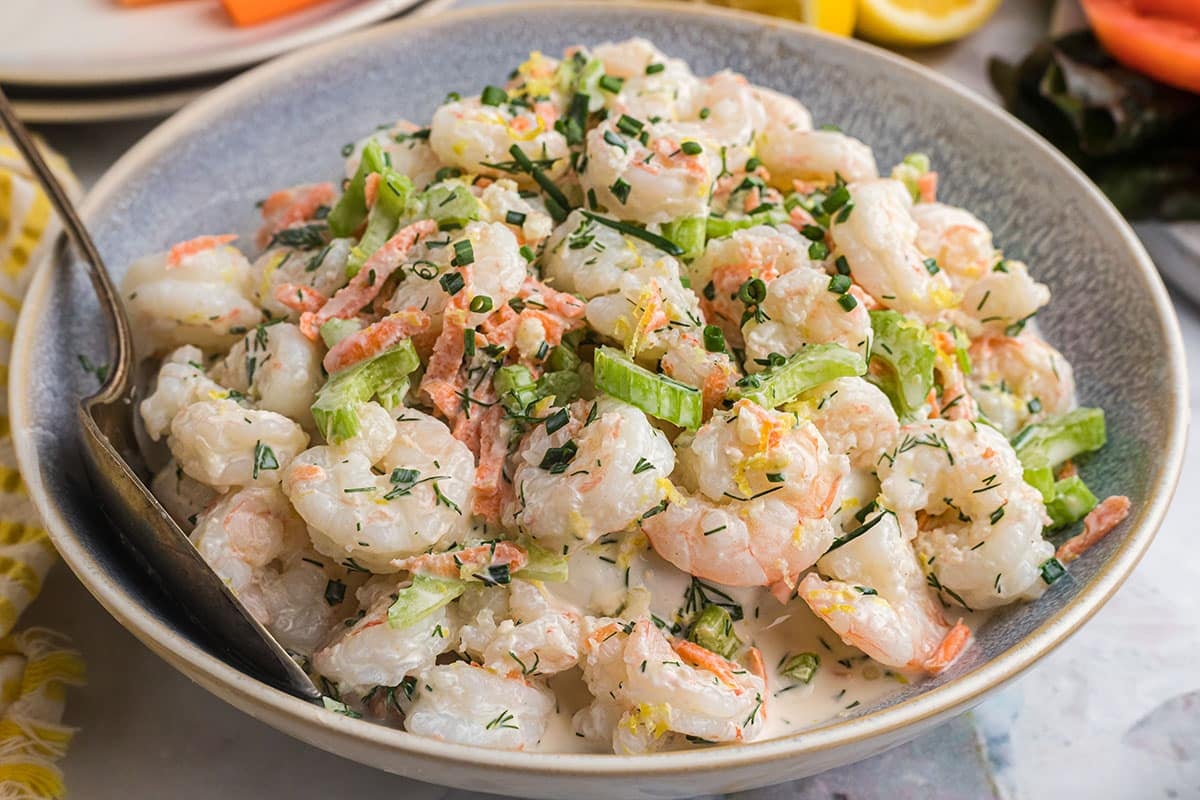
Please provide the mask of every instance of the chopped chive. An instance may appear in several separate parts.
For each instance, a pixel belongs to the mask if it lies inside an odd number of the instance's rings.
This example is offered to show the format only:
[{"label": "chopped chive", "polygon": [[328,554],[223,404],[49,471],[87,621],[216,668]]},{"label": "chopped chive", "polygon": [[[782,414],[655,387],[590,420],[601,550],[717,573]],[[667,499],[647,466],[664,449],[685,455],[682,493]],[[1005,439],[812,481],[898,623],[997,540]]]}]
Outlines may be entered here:
[{"label": "chopped chive", "polygon": [[838,274],[831,277],[828,286],[828,291],[841,295],[843,295],[851,288],[851,280],[848,275]]},{"label": "chopped chive", "polygon": [[851,294],[843,294],[838,299],[838,304],[847,312],[851,311],[858,306],[858,300]]},{"label": "chopped chive", "polygon": [[490,106],[498,106],[508,100],[508,94],[501,88],[489,85],[483,89],[480,100],[483,105]]},{"label": "chopped chive", "polygon": [[509,210],[511,211],[506,212],[505,221],[511,225],[520,226],[525,223],[527,216],[525,213]]},{"label": "chopped chive", "polygon": [[632,224],[603,217],[587,211],[582,211],[583,215],[588,219],[627,235],[640,239],[670,255],[681,256],[684,252],[683,248],[663,237]]},{"label": "chopped chive", "polygon": [[445,273],[438,281],[444,291],[451,296],[455,295],[464,288],[465,282],[461,274],[456,272]]},{"label": "chopped chive", "polygon": [[1052,584],[1066,574],[1066,570],[1062,563],[1055,557],[1051,557],[1040,565],[1039,569],[1041,573],[1042,578],[1047,585]]},{"label": "chopped chive", "polygon": [[631,190],[631,186],[621,178],[618,178],[608,189],[620,203],[625,204]]},{"label": "chopped chive", "polygon": [[698,142],[692,141],[686,141],[681,144],[680,148],[684,154],[691,156],[699,155],[703,151],[703,147]]},{"label": "chopped chive", "polygon": [[644,123],[626,114],[622,114],[616,124],[617,130],[628,136],[635,137],[644,129]]},{"label": "chopped chive", "polygon": [[463,266],[468,265],[474,262],[473,248],[470,240],[465,239],[455,243],[453,247],[455,254],[451,263],[454,266]]},{"label": "chopped chive", "polygon": [[469,309],[475,313],[485,313],[493,309],[493,302],[490,296],[484,295],[477,295],[470,300]]},{"label": "chopped chive", "polygon": [[625,79],[605,74],[599,79],[598,84],[599,88],[610,93],[616,93],[620,92]]},{"label": "chopped chive", "polygon": [[836,269],[839,274],[849,276],[850,274],[850,268],[845,256],[838,256],[835,262]]},{"label": "chopped chive", "polygon": [[824,260],[829,254],[829,246],[822,241],[815,241],[810,244],[808,251],[809,258],[816,260]]},{"label": "chopped chive", "polygon": [[922,262],[930,275],[934,275],[941,271],[939,266],[935,258],[927,258]]},{"label": "chopped chive", "polygon": [[661,63],[651,63],[645,67],[645,74],[649,75],[661,73],[666,69],[666,65]]},{"label": "chopped chive", "polygon": [[705,325],[703,332],[703,340],[706,351],[711,352],[725,352],[726,348],[726,344],[723,332],[721,328],[715,325]]}]

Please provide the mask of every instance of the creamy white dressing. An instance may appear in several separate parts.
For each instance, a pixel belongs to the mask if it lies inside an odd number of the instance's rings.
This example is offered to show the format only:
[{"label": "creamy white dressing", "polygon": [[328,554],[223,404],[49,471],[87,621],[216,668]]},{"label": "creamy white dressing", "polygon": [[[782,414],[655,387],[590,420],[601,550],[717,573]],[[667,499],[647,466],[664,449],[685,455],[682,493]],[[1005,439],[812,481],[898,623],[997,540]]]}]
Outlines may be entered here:
[{"label": "creamy white dressing", "polygon": [[[764,588],[725,587],[705,580],[705,585],[723,593],[742,608],[743,618],[733,624],[742,643],[760,648],[767,671],[766,722],[759,739],[785,736],[843,715],[853,715],[858,707],[868,705],[896,691],[909,681],[922,678],[881,666],[856,649],[845,645],[799,598],[782,605]],[[667,627],[687,618],[687,595],[693,576],[676,569],[647,547],[629,556],[630,542],[642,537],[626,534],[605,537],[602,542],[572,554],[570,561],[571,580],[564,584],[545,584],[549,592],[575,605],[596,603],[610,614],[618,611],[628,595],[636,603],[640,588],[650,593],[649,611]],[[610,743],[589,741],[576,735],[570,718],[592,700],[577,669],[556,676],[549,682],[558,699],[558,707],[537,750],[549,752],[612,752]],[[804,684],[779,674],[779,665],[789,656],[807,652],[816,653],[821,664],[810,684]],[[625,587],[625,567],[629,568],[629,593]]]}]

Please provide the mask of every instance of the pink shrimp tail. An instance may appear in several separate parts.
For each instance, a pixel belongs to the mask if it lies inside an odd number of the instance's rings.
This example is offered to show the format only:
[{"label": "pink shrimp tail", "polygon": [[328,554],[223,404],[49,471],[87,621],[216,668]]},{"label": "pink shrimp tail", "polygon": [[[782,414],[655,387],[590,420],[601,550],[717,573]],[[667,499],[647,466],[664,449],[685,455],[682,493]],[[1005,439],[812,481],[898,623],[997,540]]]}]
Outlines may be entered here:
[{"label": "pink shrimp tail", "polygon": [[969,646],[972,636],[970,629],[960,618],[944,637],[933,653],[921,666],[932,675],[939,674],[953,664]]},{"label": "pink shrimp tail", "polygon": [[219,235],[206,235],[197,237],[178,243],[170,248],[167,259],[167,269],[179,267],[183,260],[193,255],[233,242],[239,237],[235,234],[223,234]]},{"label": "pink shrimp tail", "polygon": [[431,323],[430,317],[421,310],[408,309],[393,314],[341,340],[326,353],[323,364],[327,372],[331,374],[379,354],[403,340],[428,329]]}]

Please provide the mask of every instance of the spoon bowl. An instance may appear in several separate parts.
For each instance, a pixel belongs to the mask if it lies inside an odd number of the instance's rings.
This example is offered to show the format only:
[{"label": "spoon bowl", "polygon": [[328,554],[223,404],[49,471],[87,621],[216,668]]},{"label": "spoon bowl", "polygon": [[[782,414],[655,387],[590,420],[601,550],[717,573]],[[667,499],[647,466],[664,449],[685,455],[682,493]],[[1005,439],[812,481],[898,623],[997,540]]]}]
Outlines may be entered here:
[{"label": "spoon bowl", "polygon": [[106,518],[121,541],[165,593],[176,598],[192,620],[214,638],[227,658],[266,684],[316,703],[322,695],[298,664],[244,606],[227,584],[215,573],[155,497],[133,465],[142,463],[134,426],[138,390],[135,379],[133,343],[129,323],[103,260],[68,196],[47,165],[5,95],[0,90],[0,121],[30,166],[62,221],[66,237],[57,244],[56,255],[60,260],[68,256],[67,240],[73,243],[87,265],[90,278],[107,321],[114,352],[101,389],[80,401],[77,411],[82,436],[83,458],[90,485]]}]

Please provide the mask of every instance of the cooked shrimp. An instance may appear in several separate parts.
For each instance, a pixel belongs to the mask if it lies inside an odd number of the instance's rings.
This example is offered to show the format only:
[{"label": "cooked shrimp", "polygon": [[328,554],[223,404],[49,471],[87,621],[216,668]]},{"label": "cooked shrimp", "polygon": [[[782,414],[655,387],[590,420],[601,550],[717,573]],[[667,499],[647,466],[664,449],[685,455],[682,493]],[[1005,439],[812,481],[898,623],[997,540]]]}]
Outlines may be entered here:
[{"label": "cooked shrimp", "polygon": [[871,326],[869,313],[864,303],[858,302],[848,309],[841,302],[844,295],[831,290],[831,277],[821,270],[801,268],[790,271],[769,284],[765,300],[760,305],[761,315],[751,317],[743,327],[747,371],[755,372],[765,368],[764,362],[770,354],[791,355],[809,344],[835,343],[866,356],[871,340]]},{"label": "cooked shrimp", "polygon": [[663,339],[665,349],[660,362],[662,372],[676,380],[700,389],[703,396],[704,412],[707,416],[723,401],[727,392],[741,376],[740,370],[726,352],[708,352],[697,328],[674,327],[665,332]]},{"label": "cooked shrimp", "polygon": [[675,480],[684,484],[665,510],[642,521],[642,527],[658,554],[684,572],[731,586],[780,586],[790,591],[800,574],[815,562],[833,541],[834,531],[830,518],[837,505],[840,487],[849,469],[846,457],[833,455],[812,423],[798,423],[795,416],[762,408],[747,400],[740,400],[730,412],[717,412],[692,438],[676,440],[679,462]]},{"label": "cooked shrimp", "polygon": [[553,551],[585,545],[608,533],[625,530],[661,502],[669,485],[666,480],[674,466],[674,453],[665,435],[650,424],[643,411],[612,398],[602,397],[595,401],[577,401],[570,407],[570,422],[549,433],[542,424],[530,433],[518,448],[512,482],[517,495],[506,511],[506,521]]},{"label": "cooked shrimp", "polygon": [[205,373],[203,353],[196,347],[185,345],[171,352],[161,364],[154,390],[138,407],[147,433],[156,442],[169,430],[171,422],[178,413],[191,404],[199,401],[228,397],[228,391]]},{"label": "cooked shrimp", "polygon": [[826,442],[831,453],[847,455],[854,469],[873,468],[882,452],[893,445],[899,431],[897,415],[889,399],[880,389],[862,378],[844,377],[818,386],[801,396],[798,402],[785,408],[811,420]]},{"label": "cooked shrimp", "polygon": [[[627,754],[651,752],[668,743],[667,733],[719,742],[750,741],[760,733],[766,716],[766,689],[763,679],[744,668],[690,642],[671,641],[650,621],[642,618],[627,630],[614,622],[604,624],[589,633],[584,642],[583,674],[595,699],[593,706],[575,715],[576,730],[595,739],[608,733],[615,752]],[[604,731],[598,721],[608,722],[608,731]]]},{"label": "cooked shrimp", "polygon": [[742,75],[728,70],[723,70],[702,80],[691,102],[689,120],[678,122],[676,129],[683,135],[712,143],[723,149],[725,166],[742,166],[755,152],[756,134],[767,124],[768,118],[757,92]]},{"label": "cooked shrimp", "polygon": [[561,173],[566,166],[569,150],[565,137],[553,128],[559,112],[553,103],[545,101],[534,102],[531,107],[506,103],[485,106],[478,97],[442,104],[434,113],[430,128],[429,143],[437,157],[444,163],[474,174],[514,178],[529,189],[535,186],[532,177],[523,173],[513,173],[492,165],[513,161],[510,149],[515,146],[527,157],[553,175]]},{"label": "cooked shrimp", "polygon": [[916,244],[918,228],[910,213],[911,197],[902,182],[888,179],[857,182],[848,187],[853,206],[849,216],[835,215],[830,233],[836,252],[846,258],[854,280],[883,305],[927,320],[956,305],[959,298],[950,287],[947,276],[941,271],[931,272]]},{"label": "cooked shrimp", "polygon": [[484,213],[484,221],[508,225],[521,244],[535,247],[550,235],[554,226],[553,220],[546,210],[543,202],[536,198],[523,197],[514,181],[510,179],[499,179],[484,187],[479,197]]},{"label": "cooked shrimp", "polygon": [[303,335],[295,324],[280,322],[276,324],[257,326],[234,345],[224,359],[213,367],[213,377],[226,386],[241,393],[257,407],[292,418],[311,430],[312,425],[310,408],[325,378],[321,371],[321,358],[318,346]]},{"label": "cooked shrimp", "polygon": [[987,420],[1012,437],[1026,425],[1070,411],[1076,404],[1074,375],[1070,364],[1057,350],[1033,333],[1025,333],[1017,337],[997,336],[986,337],[973,342],[969,351],[973,369],[966,378],[971,392]]},{"label": "cooked shrimp", "polygon": [[494,749],[515,750],[531,749],[541,740],[555,708],[554,696],[543,684],[518,677],[504,677],[483,668],[463,662],[427,668],[420,675],[414,701],[406,712],[405,727],[409,732],[445,741]]},{"label": "cooked shrimp", "polygon": [[925,516],[916,533],[915,547],[933,586],[941,592],[945,601],[952,600],[968,608],[983,609],[1038,596],[1047,585],[1041,579],[1040,566],[1053,555],[1054,547],[1042,538],[1042,527],[1049,523],[1040,493],[1023,481],[1023,468],[1007,439],[997,429],[967,421],[931,420],[902,427],[897,446],[882,456],[877,470],[881,481],[881,505],[896,512],[903,525],[911,525],[905,516],[924,511]]},{"label": "cooked shrimp", "polygon": [[[864,522],[871,528],[821,558],[817,565],[818,572],[809,573],[798,587],[799,597],[848,644],[859,648],[880,663],[904,669],[940,671],[947,656],[957,656],[938,649],[951,631],[942,614],[936,595],[931,591],[911,546],[892,512],[883,509]],[[960,652],[965,645],[955,635],[954,644]],[[936,653],[940,659],[931,662]]]},{"label": "cooked shrimp", "polygon": [[772,185],[784,190],[790,190],[796,181],[812,184],[833,184],[838,176],[847,181],[868,181],[879,177],[874,156],[870,148],[858,139],[834,130],[802,130],[796,123],[803,120],[793,111],[776,123],[769,106],[767,124],[756,138],[756,153],[769,172]]},{"label": "cooked shrimp", "polygon": [[627,235],[589,219],[581,210],[575,210],[554,231],[548,240],[540,261],[544,280],[559,291],[574,293],[586,300],[618,291],[625,272],[658,261],[673,258],[643,241]]},{"label": "cooked shrimp", "polygon": [[569,669],[577,664],[579,656],[580,615],[562,606],[535,583],[515,579],[508,588],[508,603],[499,620],[493,608],[482,608],[474,618],[465,622],[460,633],[463,649],[487,669],[508,677],[550,675]]},{"label": "cooked shrimp", "polygon": [[738,298],[739,290],[748,281],[757,277],[768,285],[781,275],[800,269],[819,269],[821,264],[808,258],[808,243],[789,227],[757,226],[737,231],[728,237],[709,241],[702,256],[694,261],[688,271],[691,284],[702,298],[701,305],[706,320],[721,327],[726,339],[732,346],[739,347],[743,344],[741,321],[746,305]]},{"label": "cooked shrimp", "polygon": [[304,250],[278,246],[267,249],[251,264],[250,279],[253,300],[274,318],[287,318],[294,321],[299,318],[299,312],[308,309],[309,304],[330,297],[347,282],[346,265],[356,240],[340,237],[321,247]]},{"label": "cooked shrimp", "polygon": [[328,210],[336,200],[333,184],[325,182],[323,183],[300,185],[274,192],[263,201],[260,209],[264,222],[256,237],[256,244],[261,248],[266,247],[274,234],[295,225],[315,218],[322,207]]},{"label": "cooked shrimp", "polygon": [[143,347],[148,351],[187,344],[204,348],[230,346],[240,330],[250,328],[263,319],[253,300],[249,262],[237,249],[224,243],[227,237],[202,237],[178,245],[170,251],[145,257],[131,264],[121,283],[121,292],[130,315],[130,321],[138,334],[139,350]]},{"label": "cooked shrimp", "polygon": [[960,292],[982,277],[997,259],[997,252],[993,244],[992,233],[982,221],[966,210],[940,203],[917,203],[911,207],[911,216],[918,225],[917,246],[926,256],[934,258],[940,268],[946,271],[954,287]]},{"label": "cooked shrimp", "polygon": [[470,531],[469,519],[474,485],[474,458],[440,421],[412,409],[406,409],[393,424],[395,433],[387,451],[374,463],[361,450],[318,446],[301,453],[283,473],[282,489],[308,524],[315,548],[329,557],[381,573],[397,571],[392,561],[421,553],[430,547],[458,542]]},{"label": "cooked shrimp", "polygon": [[307,446],[308,437],[297,423],[276,412],[244,408],[230,398],[197,402],[186,407],[173,418],[170,429],[169,448],[183,470],[193,478],[220,491],[235,487],[275,485],[291,460]]},{"label": "cooked shrimp", "polygon": [[[579,177],[584,193],[592,193],[609,214],[617,218],[649,223],[662,223],[681,218],[707,215],[710,193],[721,167],[719,148],[708,142],[702,142],[666,124],[638,121],[646,135],[646,145],[636,136],[623,133],[621,118],[614,116],[589,131],[586,138],[587,168]],[[683,147],[686,141],[699,150],[690,151]],[[613,187],[620,187],[621,192],[615,193]]]},{"label": "cooked shrimp", "polygon": [[[643,121],[654,115],[670,120],[678,119],[691,108],[693,96],[699,91],[699,83],[684,60],[668,57],[650,42],[642,38],[632,38],[621,42],[600,44],[591,50],[591,55],[601,61],[606,74],[623,80],[620,92],[605,101],[611,106]],[[653,65],[661,65],[661,70],[647,71]]]},{"label": "cooked shrimp", "polygon": [[446,607],[439,608],[405,627],[392,627],[386,614],[394,601],[393,593],[397,587],[395,581],[380,577],[374,579],[357,592],[364,611],[363,615],[349,627],[342,626],[332,640],[313,655],[313,666],[316,672],[335,683],[343,693],[364,694],[375,686],[398,686],[406,678],[433,666],[438,655],[454,647],[456,631],[453,609]]},{"label": "cooked shrimp", "polygon": [[405,120],[399,120],[391,126],[377,131],[354,144],[345,162],[345,178],[352,178],[358,170],[364,147],[372,141],[378,144],[388,159],[391,169],[408,177],[417,189],[422,189],[432,182],[442,165],[429,143],[430,131]]},{"label": "cooked shrimp", "polygon": [[[391,311],[415,309],[429,315],[433,323],[432,330],[441,330],[442,315],[453,297],[463,292],[460,302],[464,312],[472,298],[482,296],[491,299],[491,308],[499,308],[518,295],[527,277],[527,265],[515,236],[505,225],[497,223],[471,222],[460,232],[431,237],[413,250],[402,272],[403,277],[386,306]],[[452,296],[442,284],[453,287],[446,277],[450,272],[463,276],[463,286]],[[463,242],[468,242],[472,260],[469,264],[454,263],[458,249],[467,250]],[[465,323],[469,326],[479,325],[488,314],[470,312]]]},{"label": "cooked shrimp", "polygon": [[624,273],[618,283],[617,292],[596,297],[589,301],[586,308],[587,322],[593,330],[620,343],[629,355],[655,361],[665,352],[671,330],[676,327],[698,328],[701,324],[700,307],[696,295],[682,285],[678,262],[670,258],[662,258]]},{"label": "cooked shrimp", "polygon": [[191,537],[199,552],[254,616],[286,647],[308,655],[326,637],[343,612],[341,603],[327,599],[326,586],[343,575],[345,571],[329,570],[315,562],[306,550],[309,544],[304,524],[277,488],[245,488],[228,494],[201,516]]},{"label": "cooked shrimp", "polygon": [[417,242],[437,232],[438,226],[433,220],[421,220],[401,228],[370,256],[346,286],[342,288],[309,319],[302,320],[306,327],[315,331],[325,322],[333,318],[350,319],[372,303],[392,273],[399,268]]}]

